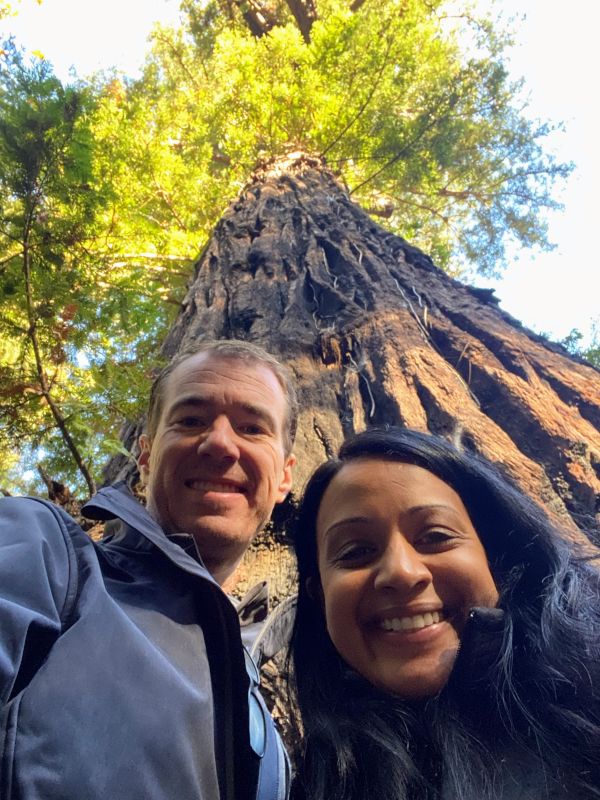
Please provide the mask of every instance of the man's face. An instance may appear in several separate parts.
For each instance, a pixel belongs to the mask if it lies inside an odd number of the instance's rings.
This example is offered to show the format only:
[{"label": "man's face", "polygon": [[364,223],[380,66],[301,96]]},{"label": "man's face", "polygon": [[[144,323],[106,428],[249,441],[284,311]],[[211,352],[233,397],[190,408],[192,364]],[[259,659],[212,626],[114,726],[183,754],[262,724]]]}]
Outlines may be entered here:
[{"label": "man's face", "polygon": [[283,501],[291,487],[294,456],[285,454],[283,435],[287,409],[284,393],[275,374],[266,365],[200,352],[179,364],[167,379],[162,413],[153,439],[141,436],[140,471],[147,484],[148,509],[167,533],[184,532],[193,535],[205,565],[220,584],[235,568],[253,538],[269,519],[274,505]]}]

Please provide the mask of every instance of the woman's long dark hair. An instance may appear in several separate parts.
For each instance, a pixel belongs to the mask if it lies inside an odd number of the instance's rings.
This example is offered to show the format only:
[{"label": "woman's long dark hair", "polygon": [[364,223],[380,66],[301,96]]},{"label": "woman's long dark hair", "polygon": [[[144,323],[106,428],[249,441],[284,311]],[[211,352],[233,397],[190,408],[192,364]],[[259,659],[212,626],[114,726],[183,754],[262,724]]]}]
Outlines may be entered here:
[{"label": "woman's long dark hair", "polygon": [[[290,652],[292,683],[304,734],[297,786],[298,796],[314,800],[417,800],[444,796],[455,798],[494,798],[502,755],[530,753],[551,781],[570,787],[574,798],[600,797],[600,572],[550,522],[545,513],[481,458],[456,449],[443,439],[411,430],[390,428],[369,430],[346,441],[337,458],[322,465],[310,479],[301,504],[294,538],[299,570],[299,596]],[[479,626],[467,626],[451,679],[439,696],[418,704],[396,699],[372,687],[348,667],[335,650],[326,630],[322,605],[309,587],[319,583],[315,523],[321,499],[331,480],[347,462],[366,458],[401,461],[421,466],[439,477],[459,494],[482,541],[500,594],[499,611],[481,615]]]}]

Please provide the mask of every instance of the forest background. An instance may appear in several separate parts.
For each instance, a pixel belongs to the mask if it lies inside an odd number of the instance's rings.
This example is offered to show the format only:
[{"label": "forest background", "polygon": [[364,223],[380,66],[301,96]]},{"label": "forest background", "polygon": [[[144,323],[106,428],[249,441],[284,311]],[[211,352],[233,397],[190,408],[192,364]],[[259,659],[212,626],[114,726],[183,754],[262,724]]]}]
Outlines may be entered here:
[{"label": "forest background", "polygon": [[[25,56],[14,41],[4,41],[0,64],[0,450],[0,486],[11,491],[39,491],[42,474],[62,480],[82,494],[92,491],[107,457],[121,448],[118,432],[123,420],[139,417],[159,346],[185,292],[193,264],[226,206],[241,190],[257,165],[292,149],[323,156],[358,202],[383,224],[432,255],[437,264],[455,274],[490,275],[501,271],[516,247],[548,249],[547,215],[558,207],[558,188],[571,169],[551,154],[552,124],[534,122],[524,113],[522,89],[506,70],[511,34],[503,21],[445,3],[416,0],[245,2],[188,2],[181,3],[181,26],[156,28],[142,74],[134,79],[112,72],[61,82],[41,55]],[[587,357],[598,360],[598,341],[586,344]],[[574,330],[565,343],[573,349],[581,345],[580,335]],[[4,16],[14,9],[0,2]]]}]

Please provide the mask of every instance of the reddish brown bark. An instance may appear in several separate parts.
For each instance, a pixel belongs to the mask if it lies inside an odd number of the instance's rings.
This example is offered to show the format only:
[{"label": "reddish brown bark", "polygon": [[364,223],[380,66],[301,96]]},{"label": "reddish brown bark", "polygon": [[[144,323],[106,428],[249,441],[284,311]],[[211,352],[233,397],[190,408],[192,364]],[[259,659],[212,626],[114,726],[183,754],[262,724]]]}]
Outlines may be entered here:
[{"label": "reddish brown bark", "polygon": [[[438,433],[470,446],[493,461],[533,496],[571,525],[598,519],[600,508],[600,372],[528,330],[499,308],[491,292],[471,289],[438,270],[426,255],[373,222],[348,196],[329,171],[316,161],[299,155],[260,170],[222,218],[197,265],[186,300],[163,348],[170,357],[197,339],[235,337],[258,342],[287,362],[297,378],[302,408],[296,450],[298,460],[297,489],[316,466],[335,450],[345,435],[373,424],[395,423]],[[291,562],[274,540],[264,535],[238,572],[239,592],[255,579],[270,576],[277,596],[287,595],[292,585]],[[130,439],[140,430],[133,426]],[[120,471],[114,464],[110,476]]]}]

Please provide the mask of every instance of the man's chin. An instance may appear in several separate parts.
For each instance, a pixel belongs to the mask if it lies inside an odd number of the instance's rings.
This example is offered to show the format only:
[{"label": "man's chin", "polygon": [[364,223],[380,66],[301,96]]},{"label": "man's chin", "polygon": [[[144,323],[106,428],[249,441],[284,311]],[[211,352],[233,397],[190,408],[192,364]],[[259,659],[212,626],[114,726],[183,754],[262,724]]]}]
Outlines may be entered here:
[{"label": "man's chin", "polygon": [[[254,537],[255,533],[255,527],[239,525],[239,518],[235,519],[222,514],[205,514],[198,518],[191,518],[182,522],[187,526],[183,530],[192,535],[200,552],[204,546],[217,554],[228,551],[232,548],[239,547],[244,552]],[[250,528],[251,533],[247,533]]]},{"label": "man's chin", "polygon": [[233,514],[240,515],[248,506],[248,501],[245,494],[237,492],[223,492],[211,491],[197,494],[193,499],[191,505],[196,509],[196,516],[208,516]]},{"label": "man's chin", "polygon": [[192,535],[196,544],[196,548],[203,564],[220,585],[232,575],[243,558],[254,536],[249,536],[238,529],[233,530],[230,522],[222,517],[211,519],[203,518],[202,523],[190,527],[189,531]]}]

